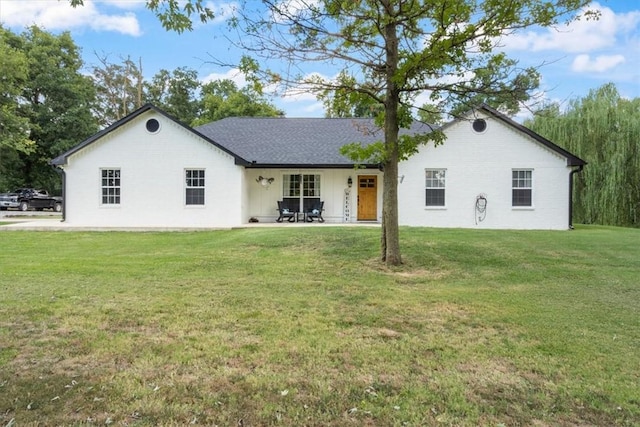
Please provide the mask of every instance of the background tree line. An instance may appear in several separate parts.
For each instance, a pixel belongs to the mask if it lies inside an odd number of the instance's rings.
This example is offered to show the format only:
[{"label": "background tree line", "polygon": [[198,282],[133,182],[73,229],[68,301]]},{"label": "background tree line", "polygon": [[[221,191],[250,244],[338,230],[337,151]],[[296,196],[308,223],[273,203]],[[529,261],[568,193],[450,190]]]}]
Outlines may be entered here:
[{"label": "background tree line", "polygon": [[0,123],[0,191],[9,191],[19,187],[32,187],[43,188],[55,194],[61,193],[61,177],[47,162],[100,130],[116,122],[146,103],[151,102],[187,125],[197,125],[231,116],[280,116],[284,114],[265,97],[248,88],[239,88],[231,79],[201,83],[195,71],[184,66],[171,71],[162,69],[150,79],[144,79],[142,60],[135,61],[130,58],[121,58],[113,62],[107,55],[96,55],[96,63],[92,65],[83,63],[80,50],[68,32],[53,34],[33,25],[18,35],[0,25]]}]

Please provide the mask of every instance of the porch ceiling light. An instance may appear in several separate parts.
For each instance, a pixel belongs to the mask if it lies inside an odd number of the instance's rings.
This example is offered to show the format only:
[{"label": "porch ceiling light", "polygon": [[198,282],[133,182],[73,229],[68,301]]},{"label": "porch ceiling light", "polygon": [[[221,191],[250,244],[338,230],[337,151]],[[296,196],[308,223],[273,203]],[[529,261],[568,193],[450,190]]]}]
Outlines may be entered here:
[{"label": "porch ceiling light", "polygon": [[264,187],[268,187],[275,179],[276,178],[268,178],[260,176],[255,181]]}]

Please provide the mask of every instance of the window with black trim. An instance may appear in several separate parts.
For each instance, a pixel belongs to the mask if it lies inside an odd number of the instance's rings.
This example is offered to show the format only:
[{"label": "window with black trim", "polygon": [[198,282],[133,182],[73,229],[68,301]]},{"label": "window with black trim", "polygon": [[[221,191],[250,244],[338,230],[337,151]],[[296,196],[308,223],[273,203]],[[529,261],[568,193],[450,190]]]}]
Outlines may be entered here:
[{"label": "window with black trim", "polygon": [[121,201],[121,173],[120,169],[101,169],[101,204],[106,205],[119,205]]},{"label": "window with black trim", "polygon": [[205,205],[205,169],[187,169],[185,172],[185,205]]},{"label": "window with black trim", "polygon": [[445,205],[446,169],[427,169],[425,172],[425,177],[426,181],[425,185],[426,189],[425,205],[428,207],[444,207]]},{"label": "window with black trim", "polygon": [[532,170],[512,170],[512,207],[532,207]]}]

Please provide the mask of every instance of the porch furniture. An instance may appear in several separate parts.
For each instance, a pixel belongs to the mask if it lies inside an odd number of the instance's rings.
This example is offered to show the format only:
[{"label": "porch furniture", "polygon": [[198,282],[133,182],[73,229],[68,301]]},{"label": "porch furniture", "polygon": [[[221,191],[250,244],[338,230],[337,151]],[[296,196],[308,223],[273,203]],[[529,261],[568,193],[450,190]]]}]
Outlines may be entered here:
[{"label": "porch furniture", "polygon": [[277,201],[278,206],[279,216],[276,220],[278,222],[282,222],[286,218],[289,222],[293,222],[297,221],[297,215],[299,211],[299,201],[296,199],[284,199],[281,201]]},{"label": "porch furniture", "polygon": [[305,218],[307,222],[313,222],[315,217],[319,222],[324,222],[322,215],[324,201],[317,201],[309,206],[305,211]]}]

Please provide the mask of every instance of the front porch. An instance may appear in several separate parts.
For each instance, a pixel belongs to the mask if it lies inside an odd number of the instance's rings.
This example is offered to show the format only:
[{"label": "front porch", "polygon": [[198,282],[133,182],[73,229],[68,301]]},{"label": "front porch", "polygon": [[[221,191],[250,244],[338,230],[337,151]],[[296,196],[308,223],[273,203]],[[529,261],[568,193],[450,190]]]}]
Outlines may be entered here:
[{"label": "front porch", "polygon": [[341,169],[245,169],[245,196],[243,210],[243,220],[249,224],[276,223],[292,223],[304,221],[332,224],[377,223],[381,220],[382,198],[382,172],[376,169],[362,169],[345,168]]}]

